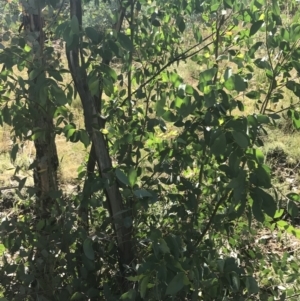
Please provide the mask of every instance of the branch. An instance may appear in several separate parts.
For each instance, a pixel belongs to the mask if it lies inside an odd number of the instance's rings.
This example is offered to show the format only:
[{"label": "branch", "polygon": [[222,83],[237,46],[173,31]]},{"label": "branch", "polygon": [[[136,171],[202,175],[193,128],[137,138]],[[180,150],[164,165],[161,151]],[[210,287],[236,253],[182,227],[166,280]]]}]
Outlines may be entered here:
[{"label": "branch", "polygon": [[[186,59],[199,52],[208,46],[214,43],[214,41],[211,42],[207,44],[198,50],[189,55],[185,54],[190,51],[200,45],[203,41],[201,42],[196,44],[187,50],[173,58],[152,76],[142,84],[133,92],[132,92],[131,96],[135,95],[139,89],[141,89],[151,82],[154,79],[167,68],[176,62]],[[129,97],[126,97],[123,101],[120,106],[121,107],[128,101]],[[204,41],[211,37],[212,35],[211,33],[211,35],[205,38]]]},{"label": "branch", "polygon": [[[1,187],[0,190],[0,192],[6,190],[15,189],[19,189],[19,186],[4,186],[6,187]],[[31,186],[23,186],[23,188],[22,189],[28,188],[26,189],[33,188],[32,186]]]},{"label": "branch", "polygon": [[300,103],[300,101],[298,101],[298,102],[294,104],[282,109],[278,111],[274,112],[274,114],[277,114],[287,110],[293,107],[294,106],[299,105]]},{"label": "branch", "polygon": [[62,0],[62,2],[57,12],[52,19],[52,21],[45,29],[45,31],[49,29],[54,23],[57,19],[58,17],[58,16],[62,10],[63,7],[66,1],[67,0]]},{"label": "branch", "polygon": [[[233,192],[233,190],[230,190],[226,192],[225,195],[222,196],[217,203],[210,217],[210,218],[201,234],[197,241],[196,246],[202,241],[204,237],[207,233],[216,215],[219,208],[223,202],[227,199],[227,198],[229,194],[229,198],[232,196]],[[217,197],[216,195],[215,200]]]},{"label": "branch", "polygon": [[[214,41],[209,42],[209,43],[197,50],[189,54],[188,53],[206,41],[213,36],[213,33],[203,39],[201,42],[197,43],[178,55],[172,59],[167,63],[159,70],[152,76],[137,88],[131,95],[132,96],[137,93],[138,90],[144,87],[148,84],[167,68],[176,62],[189,58],[198,53],[207,47],[215,43],[214,42]],[[129,97],[128,95],[123,101],[120,106],[121,107],[128,101]],[[219,35],[221,36],[227,31],[228,27]],[[225,22],[228,20],[230,16],[223,21]]]}]

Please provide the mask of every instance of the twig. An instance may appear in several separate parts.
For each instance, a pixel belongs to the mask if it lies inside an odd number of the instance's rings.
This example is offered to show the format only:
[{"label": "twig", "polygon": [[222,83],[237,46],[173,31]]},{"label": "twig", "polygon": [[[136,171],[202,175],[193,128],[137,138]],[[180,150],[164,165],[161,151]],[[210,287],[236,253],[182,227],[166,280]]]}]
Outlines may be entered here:
[{"label": "twig", "polygon": [[[274,114],[277,114],[287,110],[293,107],[292,106],[292,105],[289,106],[278,111],[274,112]],[[298,101],[298,102],[293,105],[293,106],[300,104],[300,101]]]},{"label": "twig", "polygon": [[[0,190],[1,191],[13,189],[19,189],[19,186],[4,186],[6,187],[1,187]],[[22,189],[27,188],[34,188],[31,186],[23,186]]]},{"label": "twig", "polygon": [[[227,199],[227,198],[229,194],[229,198],[232,196],[233,192],[233,190],[229,190],[221,197],[215,206],[215,207],[204,229],[200,235],[200,236],[198,239],[196,244],[194,245],[196,246],[202,241],[204,237],[207,233],[216,215],[219,208],[223,202]],[[217,198],[217,197],[218,196],[214,197]]]}]

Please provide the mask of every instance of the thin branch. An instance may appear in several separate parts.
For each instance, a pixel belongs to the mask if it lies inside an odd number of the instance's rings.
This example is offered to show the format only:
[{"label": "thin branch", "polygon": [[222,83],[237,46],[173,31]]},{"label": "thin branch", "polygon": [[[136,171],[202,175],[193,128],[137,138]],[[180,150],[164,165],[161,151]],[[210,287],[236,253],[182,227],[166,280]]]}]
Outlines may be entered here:
[{"label": "thin branch", "polygon": [[[196,246],[202,241],[204,237],[207,233],[210,228],[211,225],[216,215],[219,208],[222,204],[227,198],[227,197],[229,198],[232,196],[233,192],[233,190],[229,190],[220,198],[215,206],[215,207],[204,229],[200,235],[200,236],[197,241]],[[215,200],[217,197],[216,195]],[[228,196],[229,194],[229,197]]]},{"label": "thin branch", "polygon": [[[167,68],[176,62],[186,59],[199,52],[208,46],[214,43],[214,41],[212,41],[204,46],[198,50],[189,55],[186,55],[186,53],[200,45],[203,42],[198,43],[190,48],[190,49],[180,54],[174,58],[172,59],[159,70],[152,76],[137,88],[131,95],[132,96],[136,94],[138,90],[144,87],[148,84],[160,74]],[[128,100],[128,97],[126,97],[123,101],[120,106],[122,107]],[[212,36],[213,35],[211,35],[204,39],[206,40]]]},{"label": "thin branch", "polygon": [[294,104],[282,109],[278,111],[274,112],[274,114],[277,114],[287,110],[293,107],[294,106],[299,105],[300,103],[300,101],[298,101],[298,102]]},{"label": "thin branch", "polygon": [[61,12],[63,7],[66,2],[66,0],[62,0],[62,2],[57,12],[52,19],[51,23],[46,27],[45,31],[49,29],[57,20],[58,17]]},{"label": "thin branch", "polygon": [[285,300],[289,299],[300,296],[300,293],[295,294],[290,296],[285,297]]},{"label": "thin branch", "polygon": [[[1,187],[0,190],[1,191],[15,189],[19,189],[19,186],[4,186],[6,187]],[[22,189],[26,189],[25,188],[27,189],[34,188],[31,186],[23,186]]]},{"label": "thin branch", "polygon": [[[213,33],[211,33],[211,34],[204,38],[201,42],[197,43],[178,55],[172,59],[167,63],[159,70],[147,80],[136,89],[131,95],[132,96],[136,94],[138,90],[144,87],[148,84],[153,80],[167,68],[176,62],[178,62],[189,58],[198,53],[207,47],[215,43],[215,41],[212,41],[205,45],[199,49],[189,54],[188,53],[212,37],[213,37]],[[124,106],[124,105],[128,100],[129,97],[127,96],[120,105],[120,107]],[[225,27],[227,28],[221,32],[220,36],[221,36],[227,31],[229,27]],[[230,18],[228,17],[224,20],[223,24]]]},{"label": "thin branch", "polygon": [[142,126],[142,133],[141,133],[139,142],[140,142],[136,151],[136,163],[135,165],[137,169],[139,163],[138,156],[138,152],[139,152],[141,147],[142,139],[145,133],[145,129],[147,122],[148,113],[150,98],[151,94],[153,90],[154,86],[152,86],[149,92],[147,98],[146,96],[146,100],[145,117],[144,122]]}]

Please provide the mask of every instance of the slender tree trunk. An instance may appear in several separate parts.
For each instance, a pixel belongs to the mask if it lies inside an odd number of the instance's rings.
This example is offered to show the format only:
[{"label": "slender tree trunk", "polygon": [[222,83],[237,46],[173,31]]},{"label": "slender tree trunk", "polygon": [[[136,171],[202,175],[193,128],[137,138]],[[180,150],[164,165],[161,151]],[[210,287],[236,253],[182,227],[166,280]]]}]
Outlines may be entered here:
[{"label": "slender tree trunk", "polygon": [[[133,253],[131,234],[132,230],[131,226],[127,227],[126,224],[126,220],[131,213],[130,208],[125,208],[121,194],[118,185],[113,176],[108,170],[112,170],[112,164],[107,145],[103,134],[99,131],[103,126],[100,121],[97,113],[97,108],[95,105],[94,97],[88,89],[87,76],[86,70],[83,68],[84,62],[83,56],[80,50],[80,41],[78,46],[73,45],[71,49],[67,49],[67,55],[70,71],[76,88],[82,102],[86,129],[92,141],[92,150],[95,151],[95,159],[99,171],[102,177],[107,180],[107,184],[105,188],[105,192],[109,210],[113,221],[113,226],[115,230],[119,254],[119,262],[121,271],[123,275],[124,289],[126,291],[125,266],[130,266],[134,258]],[[71,18],[77,18],[80,28],[82,24],[82,13],[81,0],[70,0]],[[99,129],[94,129],[96,124]],[[91,159],[91,167],[93,164],[93,160]]]},{"label": "slender tree trunk", "polygon": [[[33,70],[39,74],[33,79],[29,88],[29,100],[30,112],[32,112],[33,123],[32,127],[35,131],[36,138],[34,142],[36,153],[34,164],[34,183],[36,191],[35,218],[36,225],[32,228],[34,232],[39,221],[42,220],[48,221],[51,216],[51,210],[55,204],[55,199],[52,193],[58,191],[57,171],[58,167],[58,159],[55,141],[55,134],[50,104],[47,94],[41,99],[41,90],[46,88],[42,83],[46,77],[44,56],[43,58],[44,36],[43,28],[44,22],[41,12],[40,1],[31,2],[29,8],[26,0],[21,0],[23,8],[23,23],[20,29],[24,28],[24,35],[28,43],[32,48],[33,59],[32,66],[29,67],[29,75]],[[32,261],[32,271],[35,277],[32,288],[38,300],[42,299],[53,300],[53,295],[55,291],[55,283],[51,277],[55,269],[53,262],[53,256],[46,257],[42,255],[43,250],[49,250],[48,244],[51,242],[47,238],[50,234],[43,229],[37,232],[37,237],[42,237],[45,242],[41,245],[36,247]]]}]

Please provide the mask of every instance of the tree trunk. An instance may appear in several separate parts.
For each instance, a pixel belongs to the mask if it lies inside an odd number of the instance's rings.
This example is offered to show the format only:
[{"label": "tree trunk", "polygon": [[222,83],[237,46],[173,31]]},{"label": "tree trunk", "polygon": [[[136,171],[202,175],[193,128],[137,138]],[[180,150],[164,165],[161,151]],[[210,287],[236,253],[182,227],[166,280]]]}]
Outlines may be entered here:
[{"label": "tree trunk", "polygon": [[[28,8],[28,4],[26,0],[20,0],[23,7],[23,22],[19,29],[24,29],[24,34],[28,44],[32,46],[33,62],[28,71],[30,77],[31,72],[37,74],[32,80],[29,89],[29,105],[33,123],[32,128],[36,130],[32,133],[37,136],[34,142],[36,153],[34,164],[34,183],[36,191],[35,218],[33,229],[35,230],[40,220],[48,221],[51,216],[51,211],[55,203],[55,197],[53,197],[53,193],[58,191],[57,171],[59,163],[55,141],[55,133],[51,111],[51,104],[48,98],[47,92],[42,100],[40,90],[46,88],[44,79],[46,78],[45,63],[43,56],[44,38],[44,34],[43,30],[44,22],[41,13],[40,1],[38,0]],[[44,250],[48,251],[50,242],[47,238],[50,233],[42,229],[36,233],[37,237],[41,237],[44,242],[36,247],[32,261],[32,271],[35,277],[32,288],[38,299],[48,300],[52,300],[56,285],[51,276],[56,267],[53,261],[53,256],[46,257],[41,254]]]},{"label": "tree trunk", "polygon": [[[98,115],[97,109],[95,105],[94,97],[89,90],[87,80],[87,75],[86,71],[82,66],[84,65],[83,56],[80,50],[80,42],[77,46],[72,45],[72,48],[66,50],[70,71],[76,88],[82,102],[84,112],[85,126],[92,142],[92,148],[94,152],[97,166],[102,177],[107,180],[107,184],[105,190],[106,197],[109,209],[116,235],[119,254],[119,262],[121,271],[123,275],[122,281],[126,284],[125,275],[125,270],[124,266],[129,266],[132,262],[134,257],[131,237],[132,227],[127,225],[126,221],[131,214],[130,208],[125,208],[121,194],[118,185],[113,176],[108,170],[112,170],[112,164],[107,145],[104,136],[99,129],[103,128],[103,125]],[[82,24],[82,13],[81,0],[70,0],[71,19],[73,18],[77,18],[80,28]]]}]

